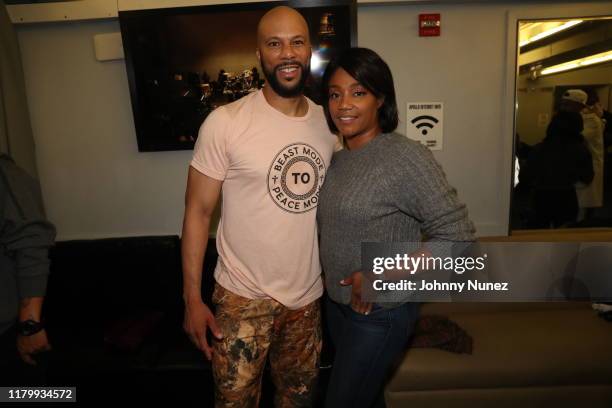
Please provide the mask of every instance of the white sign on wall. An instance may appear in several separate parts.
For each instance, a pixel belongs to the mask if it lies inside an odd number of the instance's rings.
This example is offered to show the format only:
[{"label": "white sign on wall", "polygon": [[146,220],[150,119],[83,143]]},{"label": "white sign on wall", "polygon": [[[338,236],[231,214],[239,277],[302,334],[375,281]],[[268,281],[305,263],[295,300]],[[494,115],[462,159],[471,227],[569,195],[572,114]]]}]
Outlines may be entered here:
[{"label": "white sign on wall", "polygon": [[443,146],[443,102],[409,102],[407,105],[407,137],[420,142],[432,150],[442,150]]}]

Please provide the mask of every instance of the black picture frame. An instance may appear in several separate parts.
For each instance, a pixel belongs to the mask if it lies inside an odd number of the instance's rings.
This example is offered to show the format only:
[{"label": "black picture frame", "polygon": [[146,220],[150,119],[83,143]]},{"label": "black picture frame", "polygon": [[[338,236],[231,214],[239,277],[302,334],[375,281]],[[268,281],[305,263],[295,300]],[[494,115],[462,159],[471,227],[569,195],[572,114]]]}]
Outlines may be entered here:
[{"label": "black picture frame", "polygon": [[[119,16],[131,102],[139,152],[186,150],[193,149],[199,127],[207,115],[217,107],[256,90],[262,82],[263,74],[259,75],[261,81],[256,81],[255,70],[249,67],[237,74],[220,72],[215,81],[207,72],[179,70],[177,60],[195,60],[193,54],[185,58],[176,55],[178,30],[168,30],[169,26],[196,19],[223,18],[234,15],[246,20],[251,28],[268,9],[281,5],[288,5],[299,10],[307,20],[313,41],[313,55],[319,51],[327,53],[323,63],[340,50],[357,44],[357,9],[355,0],[296,0],[197,6],[140,10],[120,11]],[[313,69],[305,94],[320,103],[318,80],[322,74],[322,68],[316,74]],[[334,23],[330,24],[332,35],[322,29],[322,13],[330,13]],[[200,29],[205,30],[205,25],[199,24]],[[232,30],[245,29],[234,26]],[[259,71],[259,65],[252,65]],[[253,28],[252,38],[256,34]]]}]

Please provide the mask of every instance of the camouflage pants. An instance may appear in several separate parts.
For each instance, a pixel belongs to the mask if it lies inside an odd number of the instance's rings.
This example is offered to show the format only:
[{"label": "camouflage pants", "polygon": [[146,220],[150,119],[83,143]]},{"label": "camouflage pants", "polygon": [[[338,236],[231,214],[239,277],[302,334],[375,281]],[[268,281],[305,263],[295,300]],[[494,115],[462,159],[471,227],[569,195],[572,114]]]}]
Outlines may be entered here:
[{"label": "camouflage pants", "polygon": [[257,407],[259,403],[262,375],[269,355],[272,379],[276,388],[275,407],[311,407],[317,379],[321,346],[321,327],[320,306],[318,300],[297,310],[291,310],[271,299],[248,299],[235,294],[216,284],[212,302],[216,305],[216,320],[224,339],[213,342],[214,351],[212,363],[215,386],[215,408]]}]

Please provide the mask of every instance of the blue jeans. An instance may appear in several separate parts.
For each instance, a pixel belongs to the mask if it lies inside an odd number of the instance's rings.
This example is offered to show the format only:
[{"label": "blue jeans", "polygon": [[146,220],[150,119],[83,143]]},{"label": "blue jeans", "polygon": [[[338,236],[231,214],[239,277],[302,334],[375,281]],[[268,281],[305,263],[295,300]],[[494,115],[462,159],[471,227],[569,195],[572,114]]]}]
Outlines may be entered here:
[{"label": "blue jeans", "polygon": [[384,407],[383,388],[390,373],[406,350],[407,343],[413,332],[418,314],[418,303],[408,303],[389,309],[374,304],[371,312],[367,315],[357,313],[348,305],[339,304],[326,297],[326,319],[331,337],[335,347],[335,356],[330,380],[327,389],[325,408],[361,408]]}]

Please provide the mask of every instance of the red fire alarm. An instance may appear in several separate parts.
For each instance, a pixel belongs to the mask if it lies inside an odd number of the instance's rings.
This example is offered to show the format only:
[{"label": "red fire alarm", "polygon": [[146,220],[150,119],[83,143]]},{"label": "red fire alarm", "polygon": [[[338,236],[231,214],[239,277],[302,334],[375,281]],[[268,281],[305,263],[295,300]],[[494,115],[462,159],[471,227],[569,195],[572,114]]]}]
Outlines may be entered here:
[{"label": "red fire alarm", "polygon": [[440,20],[440,14],[419,14],[419,36],[440,36],[440,29],[441,25]]}]

